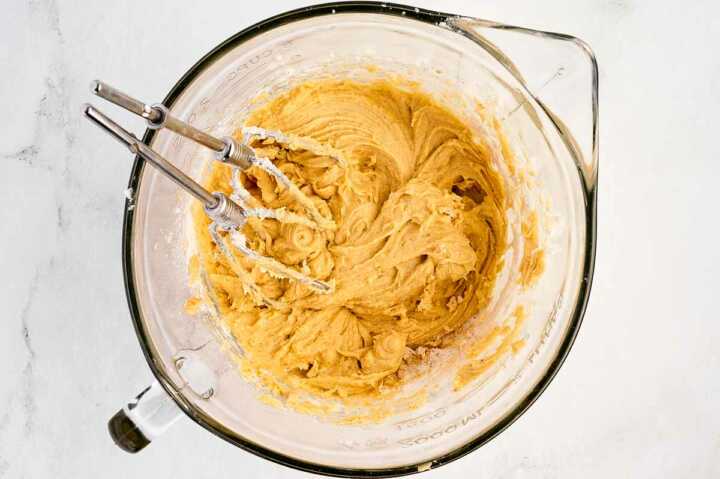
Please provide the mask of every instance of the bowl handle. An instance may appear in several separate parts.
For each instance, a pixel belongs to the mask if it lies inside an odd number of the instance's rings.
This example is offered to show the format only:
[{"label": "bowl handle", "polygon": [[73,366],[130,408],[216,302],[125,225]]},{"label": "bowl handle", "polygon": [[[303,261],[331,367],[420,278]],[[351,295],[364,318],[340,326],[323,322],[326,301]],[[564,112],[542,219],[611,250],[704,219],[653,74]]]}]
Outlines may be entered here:
[{"label": "bowl handle", "polygon": [[460,16],[446,18],[446,26],[477,43],[505,67],[517,81],[548,115],[560,132],[567,146],[573,153],[585,180],[588,192],[596,188],[598,161],[598,68],[595,56],[589,46],[580,39],[567,35],[501,24],[496,22]]},{"label": "bowl handle", "polygon": [[138,452],[148,445],[154,439],[166,431],[183,413],[176,404],[163,389],[157,381],[146,388],[109,420],[108,425],[109,432],[116,445],[127,452],[134,453]]}]

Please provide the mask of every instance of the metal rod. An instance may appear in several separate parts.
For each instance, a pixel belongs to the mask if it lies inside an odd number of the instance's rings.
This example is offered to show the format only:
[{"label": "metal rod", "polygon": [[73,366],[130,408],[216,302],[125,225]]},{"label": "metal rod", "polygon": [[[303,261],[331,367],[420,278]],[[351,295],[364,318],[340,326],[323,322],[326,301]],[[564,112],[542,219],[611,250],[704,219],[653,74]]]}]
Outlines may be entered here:
[{"label": "metal rod", "polygon": [[103,129],[103,130],[122,144],[129,148],[133,144],[139,141],[134,135],[123,128],[89,104],[83,104],[83,113],[88,118]]},{"label": "metal rod", "polygon": [[91,85],[91,91],[96,95],[146,119],[149,127],[154,129],[165,128],[196,142],[219,153],[225,149],[226,145],[223,141],[196,128],[171,115],[165,107],[159,104],[149,105],[128,95],[101,81],[95,80]]},{"label": "metal rod", "polygon": [[92,93],[131,112],[144,118],[151,122],[156,122],[162,120],[162,112],[138,100],[133,98],[128,95],[101,81],[96,80],[91,83],[91,89]]},{"label": "metal rod", "polygon": [[168,113],[166,113],[162,126],[174,132],[214,151],[218,153],[222,152],[226,146],[222,140],[208,134],[176,118]]},{"label": "metal rod", "polygon": [[127,146],[132,152],[142,157],[181,187],[209,208],[217,206],[219,200],[208,191],[156,152],[136,138],[133,134],[124,129],[112,120],[89,104],[85,104],[83,108],[84,115],[116,139]]}]

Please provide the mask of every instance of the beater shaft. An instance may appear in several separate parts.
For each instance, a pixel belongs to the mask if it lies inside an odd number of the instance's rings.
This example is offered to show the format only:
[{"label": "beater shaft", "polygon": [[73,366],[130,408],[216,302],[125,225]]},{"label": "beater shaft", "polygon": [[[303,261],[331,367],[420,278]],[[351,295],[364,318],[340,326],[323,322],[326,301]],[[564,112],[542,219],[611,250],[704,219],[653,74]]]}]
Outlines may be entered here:
[{"label": "beater shaft", "polygon": [[159,154],[136,138],[133,134],[123,128],[91,105],[86,104],[83,109],[84,114],[98,126],[129,148],[131,152],[140,156],[197,199],[203,203],[206,213],[214,220],[220,224],[227,226],[241,226],[245,223],[246,217],[245,210],[220,192],[211,193],[189,177]]},{"label": "beater shaft", "polygon": [[133,98],[122,92],[98,80],[91,82],[91,90],[94,94],[146,119],[150,122],[159,122],[162,118],[162,112],[138,100]]},{"label": "beater shaft", "polygon": [[214,151],[218,160],[245,169],[249,167],[254,156],[254,152],[247,146],[239,143],[228,136],[220,139],[208,134],[173,116],[165,106],[161,104],[149,105],[128,95],[101,81],[96,80],[91,83],[91,91],[96,95],[146,119],[149,128],[154,129],[166,128],[174,132]]}]

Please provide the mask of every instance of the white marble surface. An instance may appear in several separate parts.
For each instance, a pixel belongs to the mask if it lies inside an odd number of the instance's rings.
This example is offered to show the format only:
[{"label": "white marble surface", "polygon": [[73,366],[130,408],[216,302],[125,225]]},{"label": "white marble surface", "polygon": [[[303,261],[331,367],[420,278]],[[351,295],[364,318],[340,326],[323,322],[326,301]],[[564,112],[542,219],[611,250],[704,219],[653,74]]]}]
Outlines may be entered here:
[{"label": "white marble surface", "polygon": [[[505,433],[477,452],[424,477],[648,477],[720,477],[720,323],[715,302],[720,291],[720,256],[716,185],[720,176],[720,146],[716,110],[720,107],[719,4],[711,1],[593,0],[542,1],[418,1],[418,5],[578,35],[593,45],[601,67],[601,154],[597,272],[586,320],[567,363],[538,403]],[[88,82],[101,77],[149,99],[159,99],[193,62],[225,37],[267,16],[304,4],[296,1],[241,2],[143,1],[4,0],[0,13],[0,266],[3,276],[0,300],[4,311],[0,331],[0,478],[43,477],[295,477],[308,476],[239,451],[185,419],[139,455],[131,456],[114,447],[105,430],[107,417],[151,379],[130,324],[122,285],[120,239],[123,192],[130,169],[130,156],[80,118],[80,104],[89,99]],[[140,131],[140,122],[125,115],[118,118]]]}]

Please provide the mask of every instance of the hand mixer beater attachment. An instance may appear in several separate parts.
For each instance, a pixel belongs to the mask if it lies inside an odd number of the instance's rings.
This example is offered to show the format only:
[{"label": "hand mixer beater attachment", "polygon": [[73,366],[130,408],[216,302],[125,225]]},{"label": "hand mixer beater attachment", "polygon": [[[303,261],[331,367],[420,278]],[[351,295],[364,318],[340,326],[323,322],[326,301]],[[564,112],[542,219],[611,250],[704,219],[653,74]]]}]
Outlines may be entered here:
[{"label": "hand mixer beater attachment", "polygon": [[[187,192],[203,203],[205,211],[212,221],[210,231],[214,241],[230,261],[237,266],[234,255],[221,236],[220,231],[228,232],[232,244],[239,252],[258,264],[266,271],[275,276],[295,280],[318,292],[327,293],[333,289],[329,283],[311,277],[286,265],[271,257],[262,255],[247,246],[247,241],[242,231],[249,218],[274,219],[282,222],[297,223],[316,228],[335,229],[334,222],[322,215],[314,203],[284,174],[269,159],[258,157],[248,143],[253,137],[261,140],[269,138],[293,148],[301,148],[320,155],[331,156],[343,165],[341,157],[331,148],[320,145],[308,138],[302,138],[250,126],[243,130],[243,144],[229,137],[216,138],[172,116],[166,107],[160,104],[148,105],[96,80],[92,85],[93,93],[146,119],[150,129],[166,128],[209,148],[216,153],[216,159],[234,168],[232,199],[221,192],[210,192],[192,179],[159,154],[91,105],[87,104],[82,108],[86,117],[129,148],[131,152],[143,158]],[[263,169],[291,194],[307,212],[310,218],[286,210],[251,206],[256,200],[240,184],[237,173],[254,166]],[[234,269],[254,296],[271,305],[276,302],[263,298],[256,286],[249,278],[249,274],[238,267]]]}]

